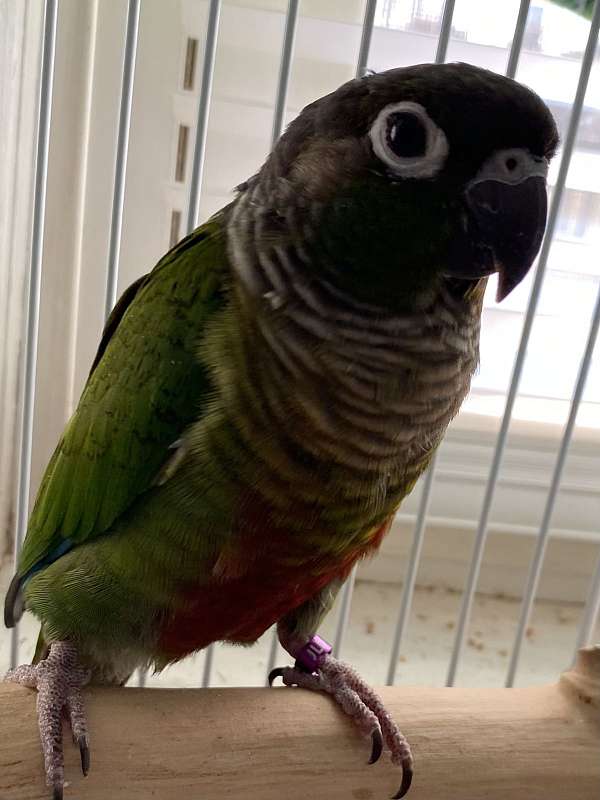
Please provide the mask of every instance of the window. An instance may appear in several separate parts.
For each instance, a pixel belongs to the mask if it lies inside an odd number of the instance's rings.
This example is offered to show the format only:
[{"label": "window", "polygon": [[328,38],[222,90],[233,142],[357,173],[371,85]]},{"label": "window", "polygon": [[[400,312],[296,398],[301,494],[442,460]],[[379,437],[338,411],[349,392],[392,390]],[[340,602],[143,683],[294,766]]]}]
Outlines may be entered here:
[{"label": "window", "polygon": [[600,194],[579,191],[571,189],[567,189],[564,194],[557,229],[557,235],[564,237],[571,237],[577,239],[583,239],[596,233],[600,225]]},{"label": "window", "polygon": [[[600,151],[600,108],[596,108],[589,106],[585,106],[582,111],[577,137],[577,148],[583,150]],[[555,119],[561,138],[564,138],[567,128],[569,120],[571,107],[569,103],[548,99],[547,103]]]}]

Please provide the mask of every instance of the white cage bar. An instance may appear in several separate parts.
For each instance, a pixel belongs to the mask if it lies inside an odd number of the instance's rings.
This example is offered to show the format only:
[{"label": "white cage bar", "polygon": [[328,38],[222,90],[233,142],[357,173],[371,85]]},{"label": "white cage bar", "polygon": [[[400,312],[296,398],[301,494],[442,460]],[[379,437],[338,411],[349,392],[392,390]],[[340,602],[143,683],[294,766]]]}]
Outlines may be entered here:
[{"label": "white cage bar", "polygon": [[[361,33],[361,37],[355,72],[355,77],[360,78],[366,73],[377,5],[377,0],[366,0],[365,9]],[[333,647],[333,651],[336,656],[341,652],[343,641],[348,623],[357,570],[355,565],[342,590],[340,606]],[[269,674],[274,666],[278,648],[278,638],[276,628],[273,634],[267,663],[266,678],[267,684]],[[277,140],[274,136],[273,143]]]},{"label": "white cage bar", "polygon": [[[210,0],[205,39],[204,51],[198,107],[195,142],[188,200],[188,209],[186,231],[188,235],[195,229],[198,223],[199,209],[200,205],[210,110],[221,10],[221,0]],[[211,676],[214,657],[214,644],[206,648],[201,685],[205,687],[210,685]]]},{"label": "white cage bar", "polygon": [[[291,59],[286,50],[288,31],[290,27],[290,16],[293,11],[295,28],[298,4],[290,0],[282,58],[282,67],[280,73],[280,84],[278,88],[275,112],[275,122],[279,121],[279,128],[274,126],[272,144],[274,144],[281,133],[282,128],[283,110],[279,109],[278,103],[284,104],[287,93],[287,77],[289,73]],[[355,77],[362,77],[366,72],[377,4],[377,0],[366,0],[365,9],[355,73]],[[356,567],[354,567],[342,590],[341,602],[333,649],[336,655],[340,653],[348,622],[352,597],[356,578]],[[278,650],[278,637],[276,627],[273,632],[267,663],[266,679],[267,684],[269,674],[274,667]],[[282,92],[282,81],[285,76],[285,92]],[[287,73],[283,67],[284,63],[287,68]],[[292,45],[289,45],[290,54]]]},{"label": "white cage bar", "polygon": [[355,75],[358,78],[362,78],[368,67],[368,63],[373,31],[375,15],[377,7],[377,0],[366,0],[364,17],[361,34],[361,38],[356,66]]},{"label": "white cage bar", "polygon": [[131,125],[131,118],[139,26],[140,0],[129,0],[126,27],[118,129],[113,199],[109,240],[109,250],[104,318],[107,319],[117,300],[119,265],[124,205],[128,150]]},{"label": "white cage bar", "polygon": [[599,556],[589,589],[576,641],[575,650],[575,655],[579,648],[589,645],[592,641],[592,636],[596,622],[600,613],[600,556]]},{"label": "white cage bar", "polygon": [[516,74],[519,60],[521,54],[531,0],[521,0],[514,33],[505,74],[510,78],[514,78]]},{"label": "white cage bar", "polygon": [[210,0],[205,42],[205,46],[198,106],[198,113],[189,192],[186,232],[188,234],[194,230],[198,222],[200,199],[204,166],[213,81],[221,7],[221,0]]},{"label": "white cage bar", "polygon": [[[422,480],[422,492],[413,535],[413,540],[407,566],[398,617],[392,643],[387,675],[387,685],[392,685],[395,679],[398,657],[403,637],[407,627],[411,611],[414,592],[426,527],[428,510],[435,477],[436,454],[435,453]],[[449,44],[455,5],[455,0],[446,0],[443,10],[440,32],[436,49],[435,62],[441,64],[445,61]]]},{"label": "white cage bar", "polygon": [[[58,8],[58,0],[45,0],[44,14],[36,159],[30,266],[28,282],[28,301],[24,339],[24,383],[22,393],[22,407],[15,532],[14,537],[14,561],[16,569],[18,556],[27,526],[30,489],[36,383],[43,249],[48,163]],[[12,630],[10,663],[13,668],[17,664],[19,649],[19,625]]]},{"label": "white cage bar", "polygon": [[273,121],[271,144],[274,145],[281,135],[284,125],[284,120],[293,55],[294,44],[296,35],[299,9],[299,0],[289,0],[286,16],[278,82]]},{"label": "white cage bar", "polygon": [[[348,625],[354,588],[356,580],[358,565],[355,564],[341,591],[341,599],[333,646],[333,653],[337,658],[341,653],[344,639]],[[376,0],[367,0],[363,21],[359,51],[355,71],[355,77],[362,78],[367,69],[374,24],[375,13],[377,4]]]},{"label": "white cage bar", "polygon": [[446,60],[446,56],[449,44],[455,5],[455,0],[445,0],[444,5],[441,22],[441,26],[437,46],[435,57],[435,62],[441,64]]},{"label": "white cage bar", "polygon": [[[289,0],[285,23],[279,74],[273,119],[271,142],[272,147],[280,137],[284,127],[284,121],[293,56],[293,52],[297,28],[299,8],[299,0]],[[268,676],[275,664],[278,648],[278,639],[276,627],[272,631],[265,681],[268,686]]]}]

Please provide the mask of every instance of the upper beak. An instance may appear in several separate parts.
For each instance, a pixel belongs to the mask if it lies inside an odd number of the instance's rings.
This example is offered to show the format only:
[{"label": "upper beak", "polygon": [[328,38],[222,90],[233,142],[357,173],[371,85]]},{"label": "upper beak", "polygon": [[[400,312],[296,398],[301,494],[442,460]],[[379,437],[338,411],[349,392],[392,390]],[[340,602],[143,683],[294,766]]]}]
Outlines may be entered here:
[{"label": "upper beak", "polygon": [[511,148],[497,152],[484,163],[477,176],[466,187],[465,198],[480,241],[491,250],[493,257],[493,271],[500,272],[496,301],[502,301],[524,277],[531,266],[540,248],[546,224],[547,208],[546,179],[548,164],[545,159],[533,156],[524,149]]}]

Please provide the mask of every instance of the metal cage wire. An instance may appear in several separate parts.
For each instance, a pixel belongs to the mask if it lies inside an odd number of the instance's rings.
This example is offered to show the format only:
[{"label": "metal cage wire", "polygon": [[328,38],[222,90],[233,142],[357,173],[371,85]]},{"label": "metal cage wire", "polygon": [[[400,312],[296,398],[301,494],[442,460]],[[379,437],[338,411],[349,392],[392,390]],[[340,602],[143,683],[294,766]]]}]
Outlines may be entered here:
[{"label": "metal cage wire", "polygon": [[[58,0],[46,0],[44,10],[43,35],[39,99],[31,252],[27,291],[28,301],[24,338],[24,353],[22,403],[22,414],[20,422],[20,444],[14,542],[14,560],[16,569],[18,556],[27,526],[33,440],[33,419],[34,415],[41,288],[41,278],[50,131],[57,25]],[[19,648],[19,625],[12,630],[11,643],[11,667],[17,664]]]},{"label": "metal cage wire", "polygon": [[[546,233],[540,251],[485,492],[470,565],[459,612],[456,633],[447,674],[447,685],[454,685],[458,673],[487,538],[489,518],[530,337],[544,279],[596,48],[600,24],[600,0],[596,0],[551,202]],[[36,367],[46,194],[58,4],[58,0],[45,0],[39,98],[31,252],[27,294],[28,302],[24,333],[23,378],[21,396],[20,444],[15,531],[15,562],[26,530],[32,454]],[[556,462],[523,595],[521,610],[509,663],[506,685],[514,684],[521,651],[543,564],[552,515],[600,325],[600,294],[599,290]],[[129,0],[126,27],[117,141],[104,315],[108,314],[116,301],[129,139],[141,0]],[[209,0],[188,204],[186,232],[195,229],[198,219],[222,0]],[[387,672],[388,685],[395,681],[398,656],[408,624],[427,523],[428,508],[435,483],[435,457],[421,480],[422,488]],[[288,0],[273,118],[272,144],[280,137],[283,128],[301,0]],[[600,610],[600,556],[590,585],[577,637],[577,648],[589,642]],[[355,74],[360,78],[367,68],[378,0],[366,0]],[[521,0],[506,68],[509,78],[516,74],[528,18],[530,0]],[[334,644],[335,655],[342,653],[356,577],[356,566],[342,590]],[[455,0],[445,0],[435,56],[436,63],[445,61],[451,36]],[[214,654],[214,645],[206,650],[201,684],[210,685]],[[273,630],[266,673],[274,666],[278,648],[277,633]],[[11,667],[18,663],[18,627],[11,632]]]}]

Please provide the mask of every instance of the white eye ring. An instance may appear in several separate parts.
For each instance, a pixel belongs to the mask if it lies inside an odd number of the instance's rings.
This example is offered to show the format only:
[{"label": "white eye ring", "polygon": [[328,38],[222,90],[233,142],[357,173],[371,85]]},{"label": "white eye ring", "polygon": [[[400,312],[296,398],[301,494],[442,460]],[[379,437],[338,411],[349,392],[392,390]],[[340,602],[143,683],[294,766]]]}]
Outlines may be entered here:
[{"label": "white eye ring", "polygon": [[[442,168],[448,154],[448,144],[445,134],[431,119],[421,104],[409,101],[405,101],[388,105],[381,110],[370,129],[369,134],[375,155],[396,175],[407,178],[431,178]],[[416,156],[404,157],[399,156],[391,149],[389,141],[389,116],[398,112],[409,113],[417,117],[423,125],[426,136],[425,154]]]}]

